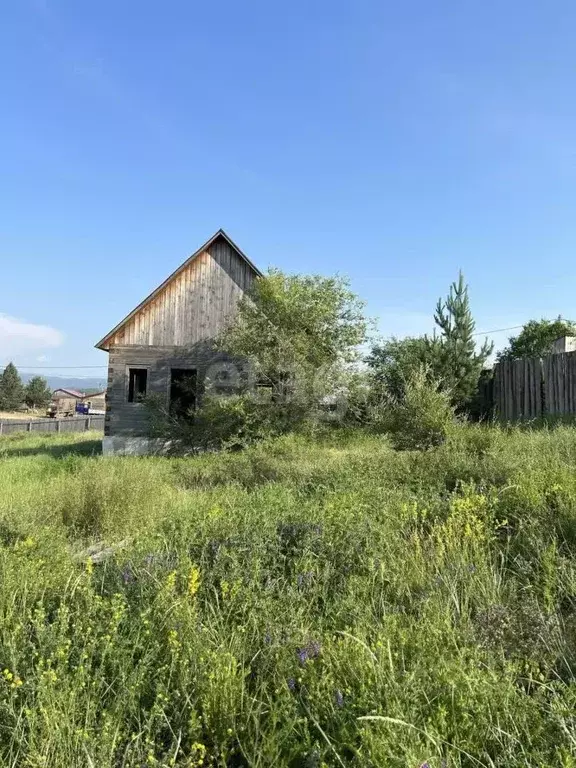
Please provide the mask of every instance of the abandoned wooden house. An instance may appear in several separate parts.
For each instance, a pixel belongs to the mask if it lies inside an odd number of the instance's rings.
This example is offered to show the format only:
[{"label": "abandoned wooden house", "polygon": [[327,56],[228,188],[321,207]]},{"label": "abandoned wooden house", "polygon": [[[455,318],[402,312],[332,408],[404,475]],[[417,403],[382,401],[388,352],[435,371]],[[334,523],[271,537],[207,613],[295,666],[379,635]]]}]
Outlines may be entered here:
[{"label": "abandoned wooden house", "polygon": [[187,412],[193,408],[207,378],[213,381],[221,375],[227,376],[231,364],[243,366],[237,361],[231,361],[223,352],[215,350],[213,341],[232,319],[239,300],[261,273],[223,230],[219,230],[101,340],[95,346],[109,353],[108,379],[104,447],[104,453],[147,453],[154,449],[155,443],[149,437],[149,415],[142,401],[147,395],[156,395],[172,413]]}]

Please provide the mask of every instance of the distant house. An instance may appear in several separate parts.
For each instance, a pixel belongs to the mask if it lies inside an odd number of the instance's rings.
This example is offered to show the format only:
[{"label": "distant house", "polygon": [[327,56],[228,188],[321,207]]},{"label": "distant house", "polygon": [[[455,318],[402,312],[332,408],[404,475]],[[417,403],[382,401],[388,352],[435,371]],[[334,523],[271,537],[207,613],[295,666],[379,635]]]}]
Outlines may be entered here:
[{"label": "distant house", "polygon": [[84,397],[84,393],[78,391],[74,389],[60,388],[53,391],[52,396],[52,400],[56,401],[60,399],[66,399],[73,398],[80,402]]},{"label": "distant house", "polygon": [[[109,353],[108,383],[104,443],[104,453],[148,452],[153,446],[148,439],[148,416],[142,401],[145,396],[155,394],[174,412],[185,412],[194,407],[206,378],[218,378],[220,364],[231,363],[227,355],[214,349],[213,340],[226,326],[234,315],[239,300],[261,273],[223,230],[219,230],[139,305],[97,343],[96,347]],[[241,370],[242,364],[235,360]]]},{"label": "distant house", "polygon": [[551,354],[559,354],[563,353],[576,351],[576,336],[564,336],[557,338],[553,343],[551,350]]}]

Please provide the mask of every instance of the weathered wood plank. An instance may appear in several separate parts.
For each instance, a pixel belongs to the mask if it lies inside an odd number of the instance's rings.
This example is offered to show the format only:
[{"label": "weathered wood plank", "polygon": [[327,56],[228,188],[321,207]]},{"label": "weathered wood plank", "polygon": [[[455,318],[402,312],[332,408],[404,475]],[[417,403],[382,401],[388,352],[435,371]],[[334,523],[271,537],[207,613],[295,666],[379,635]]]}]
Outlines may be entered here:
[{"label": "weathered wood plank", "polygon": [[529,374],[529,360],[523,360],[522,383],[522,399],[523,403],[522,410],[522,419],[528,419],[531,417],[530,411],[529,392],[530,387],[528,378]]},{"label": "weathered wood plank", "polygon": [[496,419],[502,419],[501,406],[501,396],[500,392],[501,384],[501,363],[499,363],[495,366],[494,371],[493,396],[494,402],[494,415]]},{"label": "weathered wood plank", "polygon": [[570,413],[576,413],[576,380],[575,371],[576,359],[573,352],[571,352],[567,355],[568,363],[568,373],[570,384],[569,383],[570,395]]},{"label": "weathered wood plank", "polygon": [[509,363],[507,360],[504,364],[503,389],[503,410],[504,418],[507,422],[509,419],[509,413],[511,397],[510,390],[510,368]]},{"label": "weathered wood plank", "polygon": [[203,339],[215,337],[228,324],[239,299],[250,286],[255,276],[255,272],[224,239],[214,242],[209,250],[201,253],[183,270],[170,281],[155,298],[132,317],[110,340],[110,345],[139,345],[164,346],[172,344],[186,345],[195,343]]},{"label": "weathered wood plank", "polygon": [[552,412],[553,406],[553,392],[551,384],[550,362],[547,356],[543,361],[543,378],[544,400],[544,414],[548,415]]},{"label": "weathered wood plank", "polygon": [[543,402],[543,385],[542,381],[543,377],[542,368],[542,360],[538,358],[535,361],[535,365],[536,375],[535,379],[536,401],[536,413],[537,417],[542,416]]}]

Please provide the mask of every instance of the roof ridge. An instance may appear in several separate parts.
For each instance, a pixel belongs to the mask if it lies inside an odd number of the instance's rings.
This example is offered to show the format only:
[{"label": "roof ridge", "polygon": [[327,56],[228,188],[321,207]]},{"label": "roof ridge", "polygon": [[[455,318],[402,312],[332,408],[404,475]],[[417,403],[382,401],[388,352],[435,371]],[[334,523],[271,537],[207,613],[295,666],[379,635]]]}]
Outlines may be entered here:
[{"label": "roof ridge", "polygon": [[258,276],[262,276],[261,272],[251,261],[222,228],[219,228],[209,239],[194,252],[155,289],[122,320],[95,345],[96,348],[104,349],[106,351],[104,346],[110,337],[116,333],[150,302],[195,259],[203,252],[207,250],[219,237],[223,237],[238,254]]}]

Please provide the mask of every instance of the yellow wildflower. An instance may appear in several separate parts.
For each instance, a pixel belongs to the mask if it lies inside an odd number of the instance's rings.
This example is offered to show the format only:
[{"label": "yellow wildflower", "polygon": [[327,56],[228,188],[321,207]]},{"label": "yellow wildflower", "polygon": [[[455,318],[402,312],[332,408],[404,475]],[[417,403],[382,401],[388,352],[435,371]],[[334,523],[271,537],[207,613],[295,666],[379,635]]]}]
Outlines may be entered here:
[{"label": "yellow wildflower", "polygon": [[175,588],[176,582],[176,578],[177,574],[176,571],[171,571],[173,572],[169,573],[166,579],[166,586],[169,591],[173,591]]},{"label": "yellow wildflower", "polygon": [[168,633],[168,643],[171,649],[176,650],[181,646],[178,636],[178,632],[174,629],[170,629]]},{"label": "yellow wildflower", "polygon": [[194,564],[190,570],[188,578],[188,593],[192,599],[197,593],[199,589],[201,580],[200,576],[200,572],[198,568]]}]

